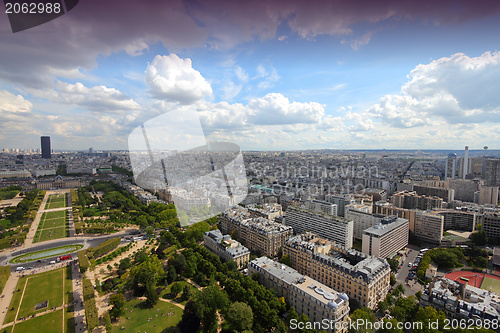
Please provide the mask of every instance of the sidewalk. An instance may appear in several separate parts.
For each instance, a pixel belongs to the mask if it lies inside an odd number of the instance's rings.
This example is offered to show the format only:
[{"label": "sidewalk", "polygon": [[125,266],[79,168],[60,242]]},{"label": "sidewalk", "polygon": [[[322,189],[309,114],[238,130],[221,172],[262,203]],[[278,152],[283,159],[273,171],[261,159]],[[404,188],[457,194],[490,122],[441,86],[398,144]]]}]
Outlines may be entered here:
[{"label": "sidewalk", "polygon": [[35,218],[31,225],[29,230],[26,236],[26,241],[25,239],[24,246],[25,248],[30,246],[33,244],[33,240],[37,229],[44,211],[44,208],[48,199],[49,195],[49,191],[47,191],[38,210]]},{"label": "sidewalk", "polygon": [[[0,298],[0,309],[3,313],[0,313],[0,327],[3,328],[3,324],[7,313],[9,309],[9,306],[16,288],[19,279],[19,275],[14,273],[11,273],[2,293],[3,298]],[[10,322],[9,325],[11,324]]]},{"label": "sidewalk", "polygon": [[85,311],[83,305],[83,297],[82,280],[80,277],[80,273],[78,267],[75,263],[72,267],[72,280],[73,288],[74,308],[74,312],[75,332],[78,333],[83,332],[87,332],[86,326],[84,322],[85,316]]}]

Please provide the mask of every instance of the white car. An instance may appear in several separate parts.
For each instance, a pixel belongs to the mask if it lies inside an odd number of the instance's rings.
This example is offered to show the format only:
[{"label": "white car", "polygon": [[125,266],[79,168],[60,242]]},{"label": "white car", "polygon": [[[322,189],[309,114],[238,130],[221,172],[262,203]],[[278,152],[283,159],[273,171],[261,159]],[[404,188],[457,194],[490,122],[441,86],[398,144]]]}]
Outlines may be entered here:
[{"label": "white car", "polygon": [[412,263],[410,262],[408,265],[408,267],[412,267]]}]

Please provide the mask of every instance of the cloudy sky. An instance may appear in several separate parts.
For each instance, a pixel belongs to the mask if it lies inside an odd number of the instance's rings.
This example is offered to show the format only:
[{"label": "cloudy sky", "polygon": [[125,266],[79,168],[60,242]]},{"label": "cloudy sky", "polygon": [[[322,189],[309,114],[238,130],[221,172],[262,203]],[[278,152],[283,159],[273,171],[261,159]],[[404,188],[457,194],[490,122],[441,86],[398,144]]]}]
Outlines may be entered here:
[{"label": "cloudy sky", "polygon": [[499,149],[500,136],[500,2],[495,0],[345,1],[268,1],[200,0],[185,1],[83,0],[70,12],[46,24],[14,34],[2,9],[0,23],[0,148],[39,148],[41,135],[51,135],[53,149],[127,149],[129,134],[140,125],[169,111],[196,110],[208,140],[234,142],[246,150],[272,150],[324,148],[351,149],[413,148],[418,149],[461,149],[466,145],[477,150],[485,145]]}]

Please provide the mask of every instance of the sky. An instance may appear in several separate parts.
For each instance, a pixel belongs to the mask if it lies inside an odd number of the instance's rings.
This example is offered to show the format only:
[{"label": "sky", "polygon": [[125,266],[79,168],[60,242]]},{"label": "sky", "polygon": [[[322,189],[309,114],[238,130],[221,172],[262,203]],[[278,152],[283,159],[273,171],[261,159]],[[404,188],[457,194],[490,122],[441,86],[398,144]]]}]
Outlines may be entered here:
[{"label": "sky", "polygon": [[[40,136],[49,134],[54,150],[128,149],[129,135],[144,123],[155,123],[165,132],[175,132],[177,137],[190,137],[189,128],[202,127],[206,140],[237,143],[243,150],[367,149],[462,149],[467,144],[471,149],[500,148],[500,2],[495,0],[457,1],[448,0],[316,1],[252,1],[216,0],[186,1],[86,0],[64,15],[45,24],[13,34],[4,9],[0,14],[0,148],[40,148]],[[176,122],[164,123],[161,116],[172,111],[198,116],[184,129],[174,128]]]}]

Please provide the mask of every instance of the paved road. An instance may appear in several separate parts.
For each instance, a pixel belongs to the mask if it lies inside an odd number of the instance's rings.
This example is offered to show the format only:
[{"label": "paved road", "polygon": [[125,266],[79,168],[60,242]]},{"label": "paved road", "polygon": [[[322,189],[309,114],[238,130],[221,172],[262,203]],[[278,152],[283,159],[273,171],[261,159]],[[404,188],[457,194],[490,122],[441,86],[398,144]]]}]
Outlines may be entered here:
[{"label": "paved road", "polygon": [[[85,237],[63,238],[34,245],[28,248],[24,248],[8,253],[3,253],[0,257],[0,261],[1,265],[9,265],[8,261],[14,257],[23,254],[42,250],[46,250],[60,246],[76,244],[83,244],[85,248],[94,247],[111,238],[126,236],[130,235],[138,231],[132,229],[108,235],[96,237]],[[24,263],[20,264],[11,264],[11,271],[15,271],[17,267],[21,267],[30,266],[30,263]],[[43,259],[47,262],[54,260],[61,255],[56,255],[52,257]],[[77,256],[78,251],[72,253],[73,257]],[[36,260],[32,261],[36,263]]]}]

